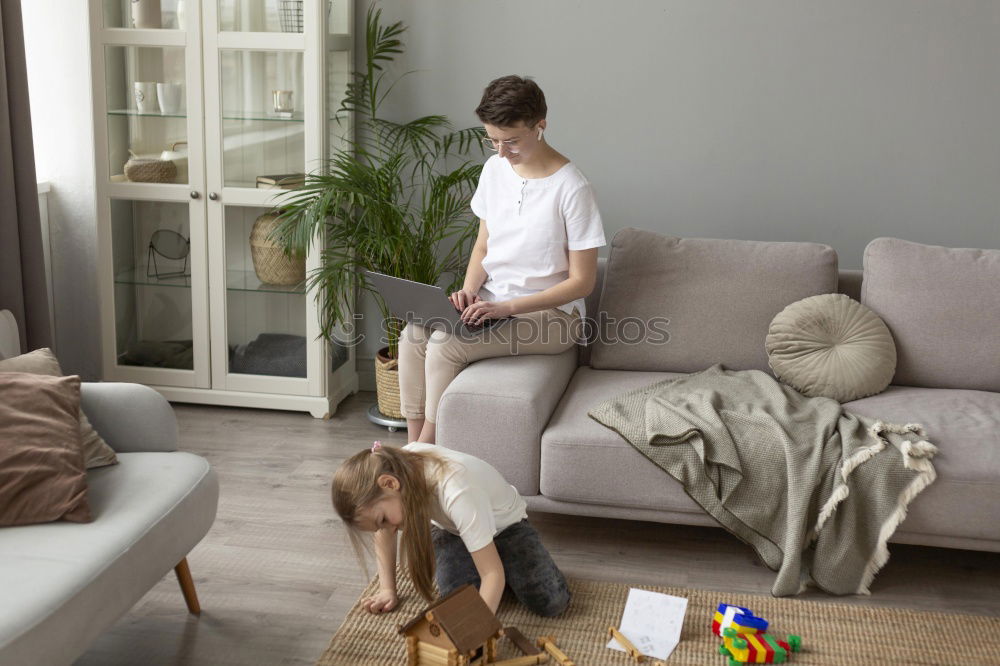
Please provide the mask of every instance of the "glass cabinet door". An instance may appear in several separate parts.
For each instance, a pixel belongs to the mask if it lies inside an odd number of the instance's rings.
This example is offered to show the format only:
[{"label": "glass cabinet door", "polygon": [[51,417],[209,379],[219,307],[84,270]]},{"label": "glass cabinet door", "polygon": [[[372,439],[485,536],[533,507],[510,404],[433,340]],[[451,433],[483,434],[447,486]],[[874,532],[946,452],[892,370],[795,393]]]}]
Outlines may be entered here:
[{"label": "glass cabinet door", "polygon": [[224,271],[213,270],[213,282],[222,280],[225,288],[215,295],[224,316],[224,329],[216,328],[216,335],[225,330],[225,353],[219,359],[220,345],[215,343],[213,366],[224,376],[226,387],[250,391],[273,391],[278,383],[283,385],[282,392],[306,394],[311,341],[308,331],[309,304],[305,288],[306,262],[304,256],[288,256],[269,236],[276,223],[275,211],[268,207],[224,205],[221,243],[225,253]]},{"label": "glass cabinet door", "polygon": [[241,50],[222,50],[220,54],[222,169],[224,187],[266,188],[301,179],[305,169],[305,124],[303,74],[303,54],[299,52],[276,52]]},{"label": "glass cabinet door", "polygon": [[104,379],[180,388],[207,388],[210,382],[205,254],[205,210],[200,196],[203,189],[201,95],[200,1],[196,0],[104,0],[90,4],[97,166],[97,203],[102,301]]},{"label": "glass cabinet door", "polygon": [[125,365],[193,370],[192,301],[191,297],[190,234],[187,205],[182,203],[111,199],[111,216],[115,294],[116,346],[118,364]]},{"label": "glass cabinet door", "polygon": [[[232,32],[270,32],[303,33],[307,19],[304,0],[206,0],[218,2],[219,27],[221,31]],[[333,4],[332,0],[320,0],[326,2],[326,11],[329,16]]]},{"label": "glass cabinet door", "polygon": [[180,47],[105,46],[108,155],[108,176],[111,182],[188,183],[188,140],[185,92],[185,49]]},{"label": "glass cabinet door", "polygon": [[108,28],[163,29],[186,30],[186,10],[189,3],[194,3],[195,12],[197,8],[197,0],[103,0],[104,26]]},{"label": "glass cabinet door", "polygon": [[111,260],[113,279],[114,357],[118,369],[131,367],[160,373],[159,381],[169,385],[194,386],[199,382],[194,374],[196,356],[200,355],[195,310],[204,301],[191,285],[200,285],[204,280],[192,280],[192,267],[190,204],[183,202],[111,198],[109,204]]}]

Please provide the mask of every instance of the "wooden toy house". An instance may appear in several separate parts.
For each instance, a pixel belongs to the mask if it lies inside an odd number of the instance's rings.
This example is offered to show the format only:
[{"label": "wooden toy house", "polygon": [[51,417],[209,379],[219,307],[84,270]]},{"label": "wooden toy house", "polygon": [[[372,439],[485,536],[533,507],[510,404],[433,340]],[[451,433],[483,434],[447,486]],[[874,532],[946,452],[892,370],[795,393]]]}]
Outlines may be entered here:
[{"label": "wooden toy house", "polygon": [[493,663],[496,659],[496,643],[502,632],[502,626],[473,586],[465,585],[427,608],[423,613],[399,628],[399,633],[406,638],[407,666],[480,666]]}]

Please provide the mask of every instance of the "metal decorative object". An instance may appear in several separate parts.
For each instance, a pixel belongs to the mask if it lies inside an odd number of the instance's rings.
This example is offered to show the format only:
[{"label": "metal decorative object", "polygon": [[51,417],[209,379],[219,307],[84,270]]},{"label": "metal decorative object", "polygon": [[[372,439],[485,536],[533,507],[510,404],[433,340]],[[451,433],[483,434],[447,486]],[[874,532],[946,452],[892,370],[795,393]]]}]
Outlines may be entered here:
[{"label": "metal decorative object", "polygon": [[283,32],[303,32],[303,0],[279,0],[279,16],[281,28]]},{"label": "metal decorative object", "polygon": [[[154,277],[158,279],[190,276],[189,267],[190,243],[189,239],[174,231],[166,229],[159,229],[152,234],[148,248],[146,277]],[[157,263],[157,255],[171,261],[183,261],[183,267],[178,271],[160,272]]]}]

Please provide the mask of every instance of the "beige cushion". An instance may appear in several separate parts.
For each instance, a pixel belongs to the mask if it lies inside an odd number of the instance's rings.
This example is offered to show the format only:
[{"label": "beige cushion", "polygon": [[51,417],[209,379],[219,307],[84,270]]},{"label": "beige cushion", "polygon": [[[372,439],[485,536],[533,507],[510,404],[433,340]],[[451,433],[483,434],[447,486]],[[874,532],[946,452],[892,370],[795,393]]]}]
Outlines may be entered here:
[{"label": "beige cushion", "polygon": [[79,422],[80,380],[78,376],[56,377],[27,373],[0,373],[0,526],[26,525],[63,519],[74,522],[90,522],[91,516],[86,495],[86,472],[81,448]]},{"label": "beige cushion", "polygon": [[765,344],[770,366],[778,379],[808,396],[830,398],[844,402],[876,394],[884,390],[892,380],[896,363],[896,352],[891,334],[882,320],[867,307],[843,294],[824,294],[800,300],[786,307],[771,322]]},{"label": "beige cushion", "polygon": [[[718,363],[732,370],[754,369],[769,371],[764,342],[771,319],[786,306],[808,296],[838,290],[837,254],[830,246],[814,243],[768,242],[698,238],[683,239],[635,229],[623,229],[612,240],[597,324],[601,329],[591,351],[591,367],[598,369],[686,372],[699,371]],[[669,337],[666,342],[656,343],[657,330],[664,327]],[[644,327],[649,335],[635,343],[636,330]]]},{"label": "beige cushion", "polygon": [[893,384],[937,388],[960,388],[1000,392],[1000,250],[953,248],[920,244],[894,238],[878,238],[869,243],[864,252],[864,275],[861,300],[884,320],[895,340],[898,358]]},{"label": "beige cushion", "polygon": [[[44,348],[5,360],[0,360],[0,372],[20,372],[54,376],[62,376],[63,374],[57,359],[50,349]],[[81,410],[79,416],[82,446],[85,460],[85,464],[88,469],[114,464],[117,460],[114,450],[104,441],[92,426],[86,415]]]}]

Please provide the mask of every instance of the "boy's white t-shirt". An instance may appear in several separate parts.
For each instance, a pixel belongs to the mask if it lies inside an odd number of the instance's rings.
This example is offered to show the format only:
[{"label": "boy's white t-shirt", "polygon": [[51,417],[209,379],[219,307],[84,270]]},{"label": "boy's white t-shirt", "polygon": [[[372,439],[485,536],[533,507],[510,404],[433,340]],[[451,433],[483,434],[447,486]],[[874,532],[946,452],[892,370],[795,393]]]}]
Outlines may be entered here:
[{"label": "boy's white t-shirt", "polygon": [[403,446],[404,450],[436,454],[449,464],[442,478],[438,478],[436,467],[432,465],[427,471],[428,482],[437,488],[436,499],[429,512],[433,524],[460,537],[470,553],[487,546],[498,533],[526,518],[526,503],[514,487],[509,484],[495,468],[479,458],[432,444],[414,442]]},{"label": "boy's white t-shirt", "polygon": [[[517,174],[507,159],[494,154],[484,165],[477,189],[471,201],[472,211],[486,222],[488,232],[487,253],[481,265],[489,276],[480,291],[480,297],[487,301],[504,300],[540,292],[567,279],[569,274],[569,250],[583,250],[606,245],[602,221],[591,184],[573,163],[568,163],[549,177],[527,180]],[[571,314],[574,307],[585,317],[584,298],[559,306],[559,309]]]}]

